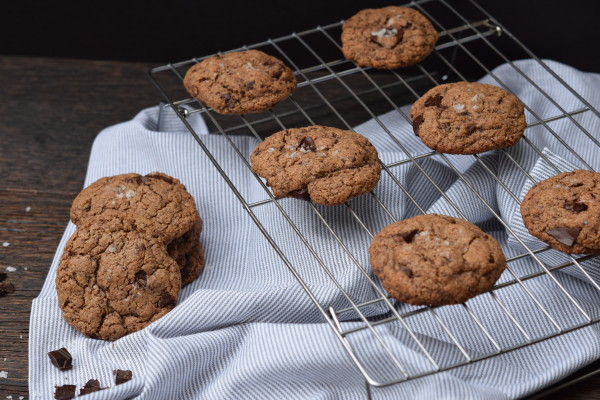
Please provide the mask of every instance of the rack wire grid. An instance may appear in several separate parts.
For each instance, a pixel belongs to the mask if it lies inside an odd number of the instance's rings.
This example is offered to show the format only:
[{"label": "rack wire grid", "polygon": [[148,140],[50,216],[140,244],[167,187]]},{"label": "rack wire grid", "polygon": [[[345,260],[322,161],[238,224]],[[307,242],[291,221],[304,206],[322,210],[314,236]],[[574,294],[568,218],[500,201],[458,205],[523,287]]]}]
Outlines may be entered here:
[{"label": "rack wire grid", "polygon": [[[600,149],[600,143],[573,117],[581,113],[593,113],[600,118],[600,113],[473,0],[465,1],[461,9],[445,0],[420,0],[404,5],[418,10],[430,19],[439,31],[439,40],[433,53],[421,64],[396,70],[375,70],[358,66],[341,55],[340,34],[343,21],[232,50],[258,49],[281,59],[295,71],[299,88],[285,101],[264,113],[248,115],[223,115],[216,113],[188,95],[183,88],[182,79],[187,68],[207,57],[195,58],[150,69],[149,75],[166,102],[165,106],[174,109],[271,246],[317,307],[369,385],[379,387],[398,383],[458,367],[537,343],[598,322],[600,317],[589,312],[555,276],[557,271],[573,267],[600,292],[600,287],[581,265],[593,256],[573,257],[557,265],[548,264],[541,256],[549,247],[530,249],[469,180],[465,179],[450,157],[433,151],[412,154],[377,116],[394,109],[410,123],[409,118],[399,106],[412,103],[427,90],[441,83],[480,77],[490,73],[500,87],[507,87],[491,70],[496,66],[505,62],[561,112],[543,120],[526,104],[526,108],[535,120],[530,120],[522,140],[559,173],[559,168],[527,137],[529,128],[540,125],[588,169],[593,170],[587,162],[569,146],[551,126],[551,121],[565,119]],[[274,132],[292,127],[321,124],[352,130],[352,126],[369,119],[375,120],[405,156],[391,163],[382,163],[382,173],[387,175],[422,214],[426,212],[408,188],[395,178],[393,168],[409,163],[416,167],[424,184],[431,185],[464,218],[464,213],[445,193],[442,186],[420,163],[435,155],[446,164],[471,191],[473,200],[482,203],[514,239],[522,245],[523,252],[507,259],[507,278],[488,292],[493,304],[513,328],[513,342],[507,343],[496,338],[479,311],[469,302],[445,307],[461,307],[473,326],[473,335],[483,335],[490,345],[487,350],[471,351],[436,307],[422,306],[399,310],[371,271],[369,265],[362,264],[323,214],[322,208],[308,203],[317,220],[352,261],[350,268],[357,268],[365,282],[372,287],[377,297],[359,302],[344,288],[303,231],[257,175],[253,175],[264,189],[264,200],[249,202],[187,120],[194,113],[201,113],[213,133],[222,135],[231,146],[231,156],[238,157],[250,169],[250,163],[231,139],[232,135],[250,133],[260,140]],[[286,254],[254,210],[270,204],[299,239],[298,245],[306,248],[317,269],[338,288],[348,305],[341,308],[321,303],[295,266],[295,256]],[[583,104],[579,109],[565,110],[504,54],[533,59]],[[395,323],[405,332],[410,348],[429,360],[429,368],[415,371],[403,364],[385,342],[378,327]],[[563,293],[565,304],[581,317],[577,323],[566,325],[544,306],[544,301],[528,288],[528,283],[543,277]],[[502,292],[509,288],[518,290],[531,299],[533,306],[527,311],[536,313],[551,328],[542,335],[534,335],[529,332],[520,310],[504,303]],[[435,324],[445,333],[457,356],[449,360],[439,359],[434,349],[425,347],[416,328],[423,319]],[[378,377],[353,344],[352,336],[365,333],[380,348],[386,359],[380,362],[394,374]],[[473,159],[518,204],[518,195],[476,154]],[[375,235],[349,201],[343,207],[357,222],[358,229],[369,241]],[[536,272],[521,274],[512,264],[524,258],[532,259],[539,268]],[[390,224],[396,220],[376,190],[368,195],[388,214]],[[536,181],[506,150],[500,150],[529,180]],[[377,316],[370,315],[366,310],[373,305],[383,307],[386,312]],[[350,329],[344,329],[341,320],[359,321]],[[459,71],[460,62],[468,67]]]}]

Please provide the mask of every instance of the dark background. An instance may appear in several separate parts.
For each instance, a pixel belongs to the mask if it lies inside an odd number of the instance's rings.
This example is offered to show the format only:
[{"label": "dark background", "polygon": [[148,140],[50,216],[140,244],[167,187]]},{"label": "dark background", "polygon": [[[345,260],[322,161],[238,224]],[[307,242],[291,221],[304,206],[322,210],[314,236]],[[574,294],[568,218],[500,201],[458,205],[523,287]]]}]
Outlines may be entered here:
[{"label": "dark background", "polygon": [[[395,3],[388,0],[349,0],[334,2],[324,0],[282,1],[247,0],[187,1],[183,0],[143,1],[96,1],[67,0],[57,1],[3,1],[0,17],[0,54],[76,58],[104,60],[142,61],[152,65],[189,59],[258,42],[342,20],[349,17],[361,9],[382,7]],[[557,60],[586,71],[600,71],[599,50],[600,2],[593,0],[507,0],[501,1],[479,0],[479,4],[483,6],[538,56]],[[461,9],[467,0],[447,0]],[[523,55],[508,53],[509,58],[517,58]]]}]

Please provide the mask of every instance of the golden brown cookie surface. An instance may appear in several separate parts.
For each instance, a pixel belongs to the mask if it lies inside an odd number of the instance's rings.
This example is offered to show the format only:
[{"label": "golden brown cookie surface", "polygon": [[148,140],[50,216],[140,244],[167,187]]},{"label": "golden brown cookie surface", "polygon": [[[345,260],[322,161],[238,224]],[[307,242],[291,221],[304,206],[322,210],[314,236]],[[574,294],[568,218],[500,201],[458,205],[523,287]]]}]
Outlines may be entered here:
[{"label": "golden brown cookie surface", "polygon": [[345,57],[356,62],[360,66],[389,69],[412,65],[425,59],[433,50],[438,38],[438,33],[426,17],[416,10],[409,8],[393,6],[383,8],[362,10],[344,22],[342,29],[342,51]]},{"label": "golden brown cookie surface", "polygon": [[443,153],[458,154],[473,154],[512,146],[522,137],[526,124],[523,105],[517,97],[496,86],[474,82],[458,82],[435,86],[413,104],[410,113],[414,131],[428,147]]},{"label": "golden brown cookie surface", "polygon": [[216,111],[223,114],[243,114],[261,112],[267,110],[288,97],[296,88],[297,83],[293,71],[280,60],[274,57],[257,50],[234,52],[210,57],[191,67],[187,72],[184,79],[184,85],[188,93]]},{"label": "golden brown cookie surface", "polygon": [[115,340],[127,334],[138,331],[167,313],[176,305],[181,287],[181,274],[179,265],[168,255],[162,240],[148,235],[137,229],[134,219],[124,218],[113,218],[93,221],[78,228],[66,245],[57,270],[56,283],[59,304],[63,312],[64,319],[77,330],[90,337],[108,340]]},{"label": "golden brown cookie surface", "polygon": [[461,303],[492,288],[506,267],[506,261],[499,243],[476,226],[466,221],[452,217],[434,214],[417,216],[391,224],[381,230],[374,238],[369,248],[370,260],[374,272],[381,280],[384,287],[393,298],[414,305],[441,305]]}]

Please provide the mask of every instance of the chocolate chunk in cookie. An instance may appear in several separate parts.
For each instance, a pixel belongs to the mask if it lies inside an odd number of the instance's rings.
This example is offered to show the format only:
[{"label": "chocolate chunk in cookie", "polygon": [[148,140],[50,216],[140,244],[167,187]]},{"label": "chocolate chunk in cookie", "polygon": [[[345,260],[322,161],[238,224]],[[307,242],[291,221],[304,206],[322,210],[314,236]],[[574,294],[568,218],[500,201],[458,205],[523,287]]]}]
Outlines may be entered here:
[{"label": "chocolate chunk in cookie", "polygon": [[278,132],[267,138],[255,148],[251,156],[252,170],[265,179],[276,197],[293,197],[325,205],[333,205],[340,204],[352,198],[369,192],[374,188],[380,177],[380,166],[376,150],[366,138],[355,132],[322,126],[311,126],[300,128],[294,128]]},{"label": "chocolate chunk in cookie", "polygon": [[496,86],[480,83],[459,82],[435,86],[413,104],[410,112],[414,131],[428,147],[443,153],[458,154],[473,154],[512,146],[522,137],[526,124],[523,105],[517,97]]},{"label": "chocolate chunk in cookie", "polygon": [[576,170],[557,175],[540,182],[529,190],[521,204],[521,213],[523,217],[523,222],[531,234],[547,243],[552,247],[563,252],[571,254],[600,254],[600,173],[583,170]]},{"label": "chocolate chunk in cookie", "polygon": [[370,260],[374,272],[381,280],[384,287],[390,295],[400,301],[415,305],[441,305],[461,303],[479,294],[491,289],[506,267],[506,261],[500,246],[496,240],[471,223],[457,218],[434,214],[416,216],[387,226],[376,235],[369,248]]},{"label": "chocolate chunk in cookie", "polygon": [[342,42],[342,51],[345,57],[356,62],[360,66],[389,69],[413,65],[425,59],[433,50],[438,38],[438,34],[428,19],[416,10],[409,8],[391,6],[379,9],[364,9],[344,22],[341,38]]},{"label": "chocolate chunk in cookie", "polygon": [[143,176],[135,173],[123,174],[99,179],[81,191],[72,204],[70,215],[72,220],[78,227],[83,224],[99,217],[111,218],[127,214],[136,220],[138,226],[150,234],[164,239],[167,244],[190,231],[198,221],[199,217],[193,197],[188,193],[184,185],[177,179],[162,173],[155,172]]},{"label": "chocolate chunk in cookie", "polygon": [[199,100],[216,111],[223,114],[240,114],[255,113],[265,111],[284,100],[296,89],[297,83],[293,71],[280,60],[257,50],[249,50],[213,56],[206,59],[191,67],[187,72],[184,79],[184,86],[191,96]]},{"label": "chocolate chunk in cookie", "polygon": [[[175,306],[181,287],[181,276],[180,267],[168,254],[162,240],[146,233],[136,225],[137,220],[125,217],[94,220],[79,227],[66,245],[57,270],[56,281],[59,305],[63,312],[64,319],[77,330],[90,337],[108,340],[115,340],[127,334],[138,331],[167,313]],[[165,303],[165,295],[173,300]]]}]

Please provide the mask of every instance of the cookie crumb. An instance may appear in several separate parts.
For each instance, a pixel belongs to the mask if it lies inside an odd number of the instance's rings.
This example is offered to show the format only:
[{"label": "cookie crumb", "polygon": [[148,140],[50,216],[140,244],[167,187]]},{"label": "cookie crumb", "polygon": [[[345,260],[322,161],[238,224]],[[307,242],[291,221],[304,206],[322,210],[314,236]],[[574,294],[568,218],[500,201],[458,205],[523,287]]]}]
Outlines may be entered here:
[{"label": "cookie crumb", "polygon": [[7,266],[5,270],[8,272],[15,272],[17,269],[16,268],[11,266]]},{"label": "cookie crumb", "polygon": [[128,370],[113,370],[113,374],[115,375],[115,385],[119,385],[128,381],[132,379],[132,371]]},{"label": "cookie crumb", "polygon": [[31,211],[31,207],[29,206],[28,205],[25,209],[25,212],[27,212]]},{"label": "cookie crumb", "polygon": [[9,242],[3,242],[2,245],[3,247],[7,247],[11,245],[10,244]]},{"label": "cookie crumb", "polygon": [[[8,372],[6,371],[0,371],[0,379],[7,379],[8,377]],[[4,359],[5,361],[7,360],[5,359]]]}]

